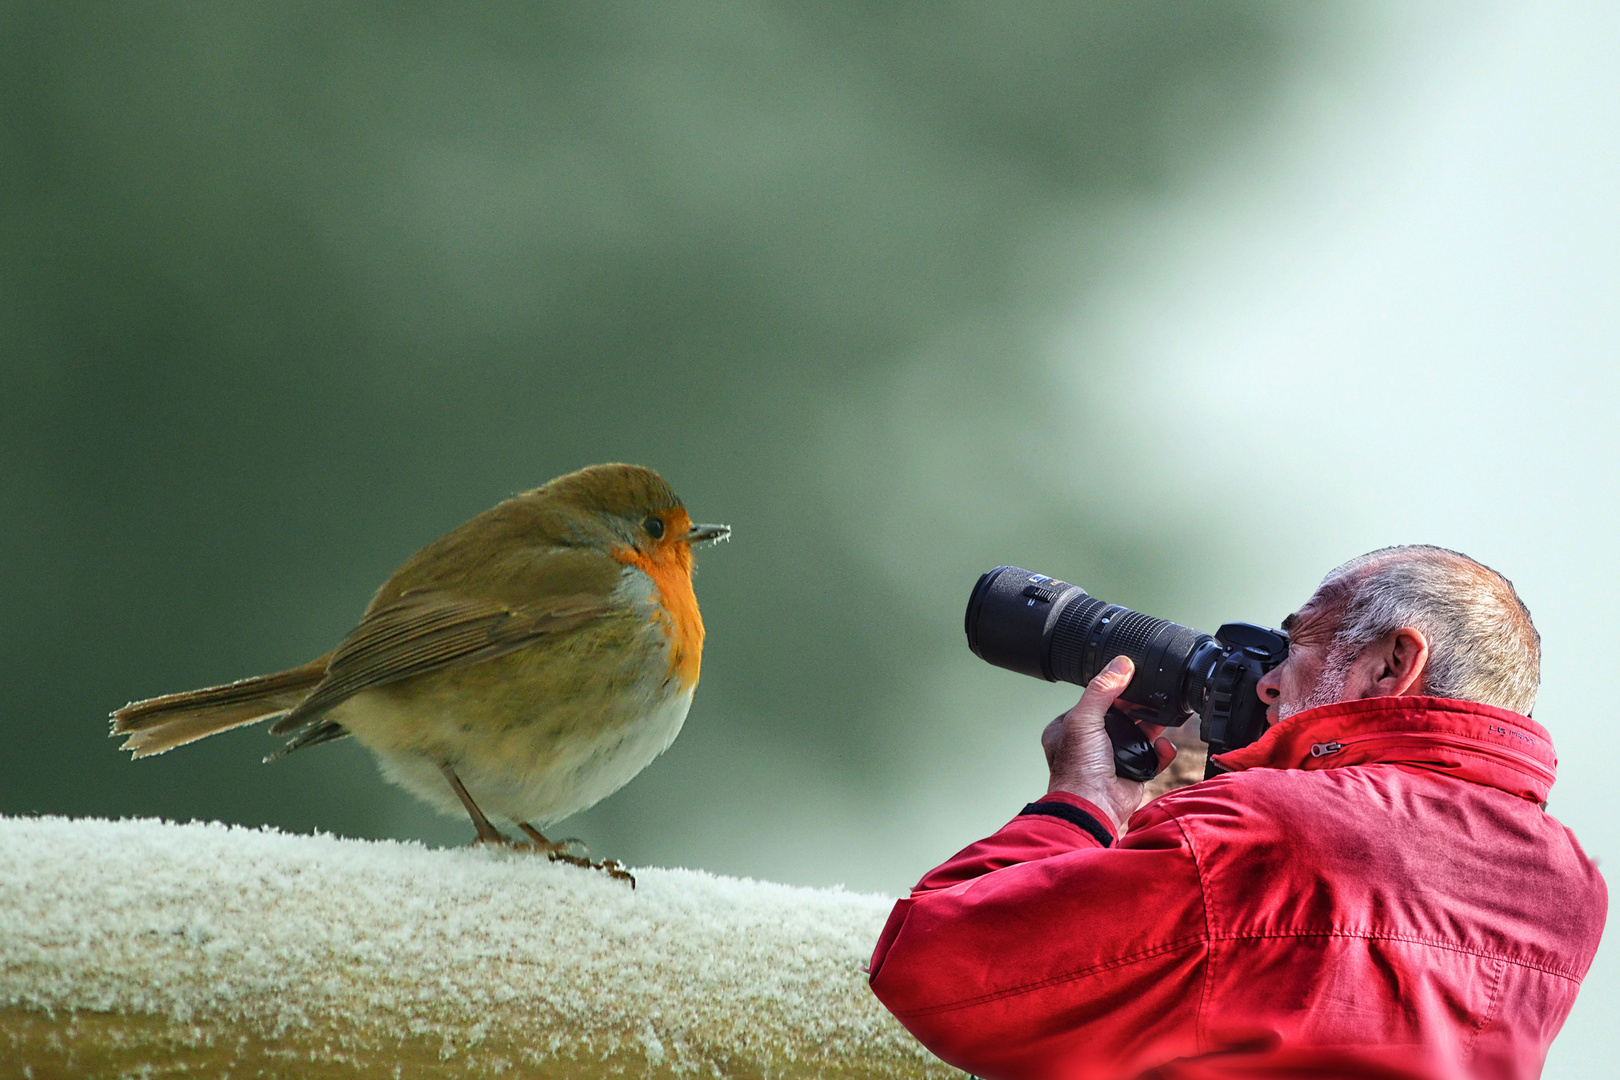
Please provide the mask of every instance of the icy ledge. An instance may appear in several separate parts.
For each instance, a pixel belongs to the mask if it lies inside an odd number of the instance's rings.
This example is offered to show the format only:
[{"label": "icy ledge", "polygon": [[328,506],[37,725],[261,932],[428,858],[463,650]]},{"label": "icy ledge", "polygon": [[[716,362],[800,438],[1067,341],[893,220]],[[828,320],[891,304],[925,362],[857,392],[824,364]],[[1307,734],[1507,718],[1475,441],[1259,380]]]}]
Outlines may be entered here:
[{"label": "icy ledge", "polygon": [[687,870],[638,869],[636,890],[606,876],[519,854],[292,835],[209,824],[0,817],[0,1059],[32,1076],[565,1077],[959,1077],[929,1056],[877,1005],[860,971],[892,902],[882,897],[725,878]]}]

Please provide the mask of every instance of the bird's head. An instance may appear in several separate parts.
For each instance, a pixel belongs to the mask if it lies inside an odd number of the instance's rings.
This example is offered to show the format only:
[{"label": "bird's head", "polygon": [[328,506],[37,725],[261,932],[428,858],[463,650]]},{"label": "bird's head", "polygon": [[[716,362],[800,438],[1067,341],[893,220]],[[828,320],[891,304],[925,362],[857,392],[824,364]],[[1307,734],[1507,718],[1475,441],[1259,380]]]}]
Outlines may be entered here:
[{"label": "bird's head", "polygon": [[606,544],[621,562],[673,564],[689,570],[692,546],[729,539],[730,526],[713,524],[694,524],[679,498],[655,471],[636,465],[614,463],[590,466],[551,481],[535,492],[569,511],[585,543]]}]

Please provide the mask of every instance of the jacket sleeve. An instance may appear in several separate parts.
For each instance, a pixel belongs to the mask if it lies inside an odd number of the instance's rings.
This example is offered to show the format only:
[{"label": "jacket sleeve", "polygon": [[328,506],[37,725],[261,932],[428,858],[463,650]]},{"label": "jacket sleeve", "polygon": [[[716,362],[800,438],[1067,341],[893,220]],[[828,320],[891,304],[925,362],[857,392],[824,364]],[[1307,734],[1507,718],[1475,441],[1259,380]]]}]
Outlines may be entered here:
[{"label": "jacket sleeve", "polygon": [[1177,821],[1153,803],[1137,813],[1124,840],[1116,844],[1102,812],[1076,796],[1054,793],[1029,806],[996,834],[967,848],[928,874],[893,910],[871,961],[871,986],[880,1000],[931,1052],[976,1076],[1005,1080],[1021,1077],[1119,1077],[1197,1052],[1197,1006],[1204,976],[1207,930],[1198,868]]}]

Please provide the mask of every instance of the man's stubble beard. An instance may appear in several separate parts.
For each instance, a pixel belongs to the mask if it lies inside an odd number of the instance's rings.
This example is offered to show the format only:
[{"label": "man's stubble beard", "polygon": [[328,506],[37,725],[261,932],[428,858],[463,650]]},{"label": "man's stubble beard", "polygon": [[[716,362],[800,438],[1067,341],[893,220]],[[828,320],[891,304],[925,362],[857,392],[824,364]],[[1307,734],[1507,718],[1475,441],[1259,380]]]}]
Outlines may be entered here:
[{"label": "man's stubble beard", "polygon": [[1319,707],[1336,703],[1342,700],[1350,669],[1359,651],[1336,643],[1330,649],[1322,670],[1313,688],[1297,703],[1279,703],[1277,722],[1281,722],[1298,713]]}]

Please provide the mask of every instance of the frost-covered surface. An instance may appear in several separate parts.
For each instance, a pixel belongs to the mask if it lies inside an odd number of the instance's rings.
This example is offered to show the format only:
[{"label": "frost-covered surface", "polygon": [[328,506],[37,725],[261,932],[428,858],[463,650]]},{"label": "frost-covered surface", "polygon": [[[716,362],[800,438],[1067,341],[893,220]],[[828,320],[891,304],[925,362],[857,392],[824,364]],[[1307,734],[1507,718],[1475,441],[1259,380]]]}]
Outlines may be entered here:
[{"label": "frost-covered surface", "polygon": [[861,970],[892,902],[881,897],[725,878],[687,870],[637,869],[637,889],[603,875],[515,853],[301,836],[215,825],[0,817],[0,1005],[50,1012],[86,1011],[157,1015],[180,1025],[225,1022],[267,1037],[339,1023],[360,1040],[431,1039],[450,1058],[489,1040],[523,1048],[525,1058],[631,1058],[661,1071],[772,1074],[802,1070],[897,1075],[935,1071],[927,1055],[874,1001]]}]

